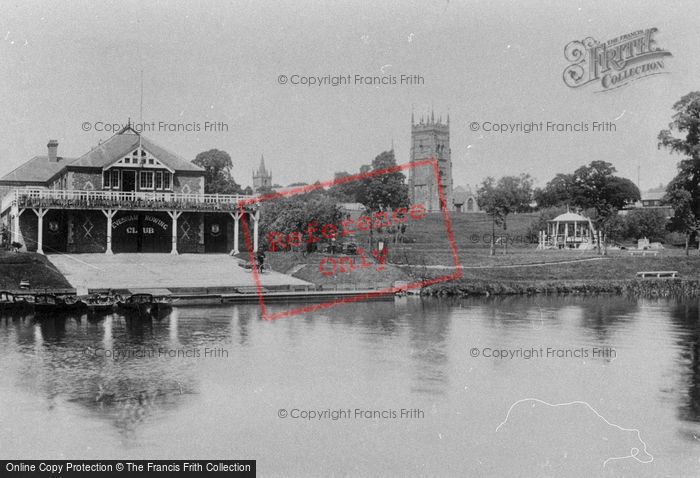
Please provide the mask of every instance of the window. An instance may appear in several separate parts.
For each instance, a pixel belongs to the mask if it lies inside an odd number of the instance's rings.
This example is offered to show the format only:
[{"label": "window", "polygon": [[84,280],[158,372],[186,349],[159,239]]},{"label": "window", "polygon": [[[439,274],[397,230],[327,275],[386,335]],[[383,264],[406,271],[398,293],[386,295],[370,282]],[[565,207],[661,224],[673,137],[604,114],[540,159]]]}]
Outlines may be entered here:
[{"label": "window", "polygon": [[120,171],[116,169],[111,171],[111,181],[112,189],[116,189],[119,190],[120,188]]},{"label": "window", "polygon": [[171,173],[169,172],[163,172],[163,189],[168,190],[172,189],[171,180]]},{"label": "window", "polygon": [[155,189],[159,190],[163,189],[163,174],[160,170],[155,173]]},{"label": "window", "polygon": [[140,174],[140,189],[153,189],[153,172],[151,171],[141,171]]},{"label": "window", "polygon": [[111,175],[111,171],[104,171],[103,174],[103,189],[109,189],[111,186],[110,181]]}]

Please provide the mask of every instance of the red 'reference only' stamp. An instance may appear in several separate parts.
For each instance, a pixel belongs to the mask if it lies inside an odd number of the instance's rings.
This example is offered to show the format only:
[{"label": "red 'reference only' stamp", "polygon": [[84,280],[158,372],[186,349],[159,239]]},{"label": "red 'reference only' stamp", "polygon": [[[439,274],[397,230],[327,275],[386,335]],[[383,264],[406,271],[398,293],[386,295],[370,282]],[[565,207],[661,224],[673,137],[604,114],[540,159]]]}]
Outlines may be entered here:
[{"label": "red 'reference only' stamp", "polygon": [[[269,231],[266,235],[270,253],[320,242],[342,240],[377,229],[406,225],[423,220],[428,213],[424,204],[412,204],[408,207],[360,215],[353,219],[349,217],[341,220],[340,224],[312,222],[302,230],[285,233]],[[245,221],[242,222],[245,242],[247,247],[262,317],[266,320],[273,320],[329,308],[339,304],[358,302],[413,289],[419,289],[434,284],[458,279],[463,276],[449,211],[443,206],[440,212],[442,216],[453,263],[454,272],[436,277],[373,290],[358,291],[354,294],[273,313],[268,312],[264,291],[257,264],[250,228]],[[437,159],[428,159],[371,171],[324,182],[293,188],[240,201],[238,205],[242,215],[247,206],[255,205],[338,185],[417,168],[431,168],[435,176],[440,204],[444,206],[447,202],[440,176]],[[382,272],[388,264],[388,248],[367,249],[357,246],[355,258],[345,255],[337,257],[324,256],[319,263],[319,270],[322,275],[328,277],[351,273],[359,269],[373,268]],[[442,232],[435,231],[436,236]]]}]

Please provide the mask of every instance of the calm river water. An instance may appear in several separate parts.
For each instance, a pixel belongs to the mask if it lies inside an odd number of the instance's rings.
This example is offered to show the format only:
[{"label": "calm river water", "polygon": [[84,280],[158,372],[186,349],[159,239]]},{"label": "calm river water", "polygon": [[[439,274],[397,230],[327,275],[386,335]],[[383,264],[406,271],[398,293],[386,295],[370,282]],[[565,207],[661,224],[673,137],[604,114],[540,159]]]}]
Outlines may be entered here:
[{"label": "calm river water", "polygon": [[642,300],[603,296],[514,298],[445,301],[410,298],[338,307],[327,311],[269,322],[261,320],[256,306],[177,308],[163,320],[142,321],[111,315],[102,318],[70,317],[36,320],[32,316],[0,318],[0,452],[3,458],[176,459],[256,459],[260,476],[700,476],[700,310],[698,301]]}]

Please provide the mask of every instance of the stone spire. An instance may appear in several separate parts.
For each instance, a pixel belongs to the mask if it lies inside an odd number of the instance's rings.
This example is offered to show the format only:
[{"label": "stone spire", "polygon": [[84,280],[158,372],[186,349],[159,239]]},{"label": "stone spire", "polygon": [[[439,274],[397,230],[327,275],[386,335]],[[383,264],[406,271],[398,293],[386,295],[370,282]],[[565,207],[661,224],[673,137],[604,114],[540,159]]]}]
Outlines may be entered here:
[{"label": "stone spire", "polygon": [[267,175],[268,171],[266,169],[264,159],[264,155],[261,154],[261,158],[260,163],[258,170],[258,174],[263,175]]}]

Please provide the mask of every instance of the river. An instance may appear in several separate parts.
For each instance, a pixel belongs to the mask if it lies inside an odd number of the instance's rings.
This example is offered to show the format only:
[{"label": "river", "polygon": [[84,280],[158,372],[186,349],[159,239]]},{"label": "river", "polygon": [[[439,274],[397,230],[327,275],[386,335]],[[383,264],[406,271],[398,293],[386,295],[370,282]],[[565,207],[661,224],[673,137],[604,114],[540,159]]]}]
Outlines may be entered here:
[{"label": "river", "polygon": [[[39,321],[28,315],[0,318],[0,451],[5,459],[256,459],[259,476],[700,476],[700,310],[698,301],[650,300],[614,296],[574,297],[541,296],[451,300],[400,298],[395,301],[344,305],[307,315],[264,322],[255,305],[175,308],[169,316],[159,320],[128,319],[114,313],[101,317],[56,317]],[[270,314],[286,307],[269,305]]]}]

